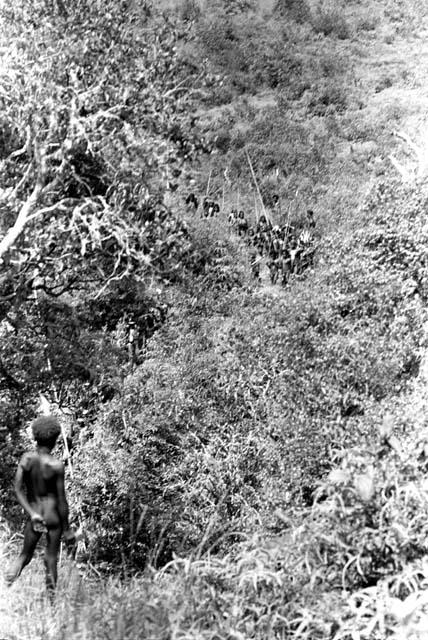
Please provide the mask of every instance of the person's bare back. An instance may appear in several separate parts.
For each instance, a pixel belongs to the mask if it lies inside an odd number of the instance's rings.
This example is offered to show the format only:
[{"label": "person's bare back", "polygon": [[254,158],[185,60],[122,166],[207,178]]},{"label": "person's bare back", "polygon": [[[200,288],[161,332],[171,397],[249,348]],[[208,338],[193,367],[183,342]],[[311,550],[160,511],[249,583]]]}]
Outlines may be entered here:
[{"label": "person's bare back", "polygon": [[64,474],[64,468],[62,462],[56,459],[51,454],[36,452],[25,453],[19,465],[22,467],[22,478],[26,491],[28,501],[33,510],[43,518],[47,528],[54,528],[61,525],[61,520],[58,511],[58,502],[63,498],[58,495],[58,477]]},{"label": "person's bare back", "polygon": [[18,501],[30,517],[25,527],[23,548],[7,578],[7,582],[10,586],[19,576],[26,565],[31,561],[37,544],[42,534],[46,532],[46,544],[45,559],[47,588],[53,593],[57,580],[57,564],[61,538],[62,533],[68,543],[72,543],[75,538],[74,532],[70,529],[68,520],[69,514],[64,485],[64,466],[62,462],[54,458],[51,454],[60,433],[60,425],[54,416],[36,418],[32,425],[33,434],[37,444],[37,450],[25,453],[19,462],[15,478],[15,491]]}]

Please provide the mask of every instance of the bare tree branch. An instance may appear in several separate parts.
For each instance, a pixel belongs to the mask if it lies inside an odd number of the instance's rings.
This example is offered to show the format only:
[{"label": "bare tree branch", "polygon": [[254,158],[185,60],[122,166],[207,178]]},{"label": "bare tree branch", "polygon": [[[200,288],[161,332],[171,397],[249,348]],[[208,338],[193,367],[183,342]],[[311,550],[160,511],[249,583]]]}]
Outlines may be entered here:
[{"label": "bare tree branch", "polygon": [[34,213],[27,217],[27,221],[30,221],[39,217],[47,213],[58,211],[65,211],[66,209],[65,203],[70,199],[66,198],[63,201],[57,202],[50,206],[39,209]]},{"label": "bare tree branch", "polygon": [[0,242],[0,258],[11,248],[24,229],[30,214],[35,205],[36,205],[43,190],[42,184],[38,182],[22,207],[13,226],[8,230],[6,234]]}]

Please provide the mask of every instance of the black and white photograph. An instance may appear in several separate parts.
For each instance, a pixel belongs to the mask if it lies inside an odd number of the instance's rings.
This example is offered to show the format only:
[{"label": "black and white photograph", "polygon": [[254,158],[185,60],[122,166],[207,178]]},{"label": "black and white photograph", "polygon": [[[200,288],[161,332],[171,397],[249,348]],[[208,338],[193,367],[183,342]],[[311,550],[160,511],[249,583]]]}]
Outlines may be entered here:
[{"label": "black and white photograph", "polygon": [[0,640],[428,640],[428,0],[0,0]]}]

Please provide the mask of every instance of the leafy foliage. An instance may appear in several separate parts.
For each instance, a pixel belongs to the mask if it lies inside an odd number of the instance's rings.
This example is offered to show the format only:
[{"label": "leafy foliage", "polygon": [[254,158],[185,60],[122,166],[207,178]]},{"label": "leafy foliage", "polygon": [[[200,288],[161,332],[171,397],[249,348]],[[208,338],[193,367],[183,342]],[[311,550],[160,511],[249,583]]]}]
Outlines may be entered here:
[{"label": "leafy foliage", "polygon": [[[142,578],[129,583],[88,581],[88,591],[68,598],[59,636],[130,637],[292,637],[349,639],[356,628],[362,637],[387,629],[391,634],[424,604],[417,591],[427,577],[421,558],[426,554],[426,443],[423,438],[403,453],[389,434],[377,435],[385,407],[398,403],[419,371],[427,290],[426,184],[409,187],[377,176],[358,210],[349,206],[366,187],[367,163],[402,112],[400,104],[385,107],[378,118],[364,109],[366,97],[352,70],[352,57],[340,41],[354,33],[343,10],[326,3],[312,10],[300,2],[278,3],[276,18],[265,21],[253,3],[217,3],[204,12],[193,2],[161,15],[145,3],[89,3],[79,0],[73,7],[17,4],[2,7],[8,59],[1,76],[1,220],[0,351],[2,487],[9,483],[14,459],[25,443],[23,429],[42,390],[81,419],[71,437],[74,477],[69,497],[88,534],[86,552],[99,569],[146,570]],[[298,221],[302,207],[317,203],[317,264],[280,292],[250,279],[246,247],[226,231],[224,214],[213,222],[194,218],[180,205],[191,183],[232,201],[221,180],[242,190],[246,211],[252,198],[245,151],[249,152],[264,201],[273,206],[277,192],[287,207],[274,213],[280,221]],[[192,113],[237,98],[245,98],[209,115],[204,137]],[[214,153],[201,165],[194,160],[202,150]],[[383,614],[375,603],[380,591],[386,604]],[[2,502],[7,510],[9,493],[2,489]]]},{"label": "leafy foliage", "polygon": [[129,368],[128,325],[132,322],[139,336],[136,347],[140,349],[166,316],[162,291],[166,284],[180,279],[183,270],[200,269],[185,222],[174,218],[163,202],[165,189],[174,189],[186,159],[204,146],[189,114],[192,103],[191,88],[197,86],[198,70],[190,71],[179,47],[189,34],[183,25],[154,17],[144,2],[125,12],[123,3],[112,2],[100,9],[99,4],[80,2],[52,16],[43,4],[2,6],[2,23],[11,27],[3,35],[8,51],[1,77],[2,151],[0,204],[2,216],[0,303],[2,334],[7,337],[0,356],[2,382],[8,410],[3,412],[2,425],[7,443],[16,438],[16,427],[30,416],[38,392],[48,393],[60,404],[92,417],[95,402],[119,390],[122,373]]},{"label": "leafy foliage", "polygon": [[275,12],[282,16],[286,16],[294,20],[299,23],[303,23],[309,21],[310,15],[310,8],[308,4],[303,0],[276,0],[274,7]]},{"label": "leafy foliage", "polygon": [[334,36],[342,40],[348,39],[351,35],[349,26],[341,10],[332,3],[319,3],[316,8],[311,18],[311,24],[316,33],[321,33],[326,36]]},{"label": "leafy foliage", "polygon": [[[318,479],[329,470],[334,448],[373,440],[372,412],[406,388],[407,381],[418,372],[422,306],[426,287],[425,256],[427,239],[424,218],[425,197],[394,184],[380,186],[368,198],[360,213],[370,219],[363,232],[341,239],[343,253],[331,252],[338,244],[334,235],[321,242],[319,264],[303,281],[294,283],[290,297],[250,296],[241,288],[246,278],[223,280],[215,270],[192,280],[193,297],[175,296],[171,301],[169,321],[150,341],[145,359],[132,378],[126,379],[120,401],[105,406],[79,455],[81,484],[75,494],[83,494],[89,529],[95,530],[98,558],[121,561],[132,551],[134,561],[142,562],[152,548],[161,545],[157,561],[166,560],[172,551],[184,553],[196,547],[221,549],[231,532],[252,530],[260,521],[274,532],[282,529],[274,513],[301,504],[311,504]],[[348,523],[357,538],[363,524],[356,506],[356,521]],[[226,275],[231,245],[219,264]],[[132,536],[143,513],[137,542]],[[404,198],[407,203],[407,216],[402,216]]]}]

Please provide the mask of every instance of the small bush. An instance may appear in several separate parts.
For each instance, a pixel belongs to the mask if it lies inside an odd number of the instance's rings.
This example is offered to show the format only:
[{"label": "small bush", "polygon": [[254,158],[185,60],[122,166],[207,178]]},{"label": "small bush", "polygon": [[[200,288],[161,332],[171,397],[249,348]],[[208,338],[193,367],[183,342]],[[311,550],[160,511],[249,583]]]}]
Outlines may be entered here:
[{"label": "small bush", "polygon": [[231,15],[235,15],[243,13],[247,13],[255,10],[257,6],[257,2],[254,0],[226,0],[224,3],[224,9],[227,14]]},{"label": "small bush", "polygon": [[365,16],[358,21],[357,26],[357,30],[360,31],[375,31],[376,29],[376,25],[378,21],[378,17],[373,15],[371,16]]},{"label": "small bush", "polygon": [[328,81],[318,87],[318,91],[314,92],[311,97],[308,104],[308,108],[314,115],[323,116],[332,111],[340,113],[345,112],[348,104],[348,97],[345,87],[337,83]]},{"label": "small bush", "polygon": [[300,24],[302,24],[309,21],[310,17],[310,9],[305,0],[276,0],[274,7],[274,12],[291,19]]},{"label": "small bush", "polygon": [[386,44],[392,44],[394,41],[396,37],[396,34],[395,29],[391,28],[389,29],[387,29],[384,34],[383,39]]},{"label": "small bush", "polygon": [[311,24],[316,33],[321,33],[326,36],[333,36],[343,40],[350,38],[351,32],[349,25],[344,17],[338,9],[334,7],[326,7],[319,4],[311,18]]},{"label": "small bush", "polygon": [[184,0],[178,8],[179,17],[184,21],[187,22],[195,21],[199,19],[201,15],[201,8],[197,0]]},{"label": "small bush", "polygon": [[[426,431],[420,435],[415,444],[405,454],[399,447],[391,452],[391,443],[399,444],[392,432],[392,425],[384,421],[379,430],[381,436],[377,449],[372,453],[357,448],[343,453],[340,468],[333,470],[325,482],[320,484],[316,498],[323,498],[313,509],[314,522],[312,546],[322,545],[329,570],[329,579],[331,583],[351,590],[372,585],[385,576],[392,576],[403,570],[411,562],[426,555],[427,549],[427,522],[428,506],[427,495],[421,482],[426,471]],[[408,585],[402,584],[400,588],[400,597],[407,596],[410,590]]]},{"label": "small bush", "polygon": [[379,93],[384,90],[392,87],[394,83],[394,80],[390,75],[386,74],[381,77],[377,82],[375,88],[375,93]]}]

